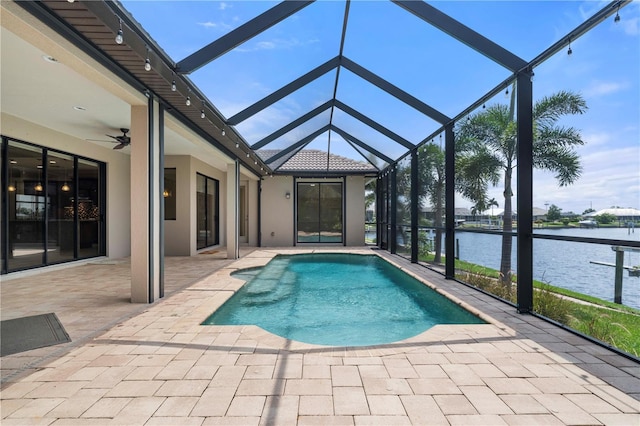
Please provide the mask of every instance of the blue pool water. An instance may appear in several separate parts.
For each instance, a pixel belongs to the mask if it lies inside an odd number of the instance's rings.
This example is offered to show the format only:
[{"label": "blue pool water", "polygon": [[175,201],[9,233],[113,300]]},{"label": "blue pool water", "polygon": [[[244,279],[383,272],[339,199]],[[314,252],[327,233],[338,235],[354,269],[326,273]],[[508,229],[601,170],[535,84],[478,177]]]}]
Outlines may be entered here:
[{"label": "blue pool water", "polygon": [[412,337],[438,324],[482,324],[482,320],[377,256],[338,254],[306,254],[290,256],[277,256],[264,267],[235,273],[234,277],[249,281],[202,324],[209,325],[256,325],[274,334],[300,342],[337,346],[358,346],[388,343]]}]

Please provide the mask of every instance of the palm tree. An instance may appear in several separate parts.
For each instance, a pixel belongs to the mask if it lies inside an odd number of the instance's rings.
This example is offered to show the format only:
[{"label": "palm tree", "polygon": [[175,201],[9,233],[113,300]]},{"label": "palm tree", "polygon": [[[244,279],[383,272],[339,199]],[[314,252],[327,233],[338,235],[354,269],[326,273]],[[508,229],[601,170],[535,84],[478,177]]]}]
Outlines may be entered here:
[{"label": "palm tree", "polygon": [[442,231],[444,214],[445,176],[445,154],[443,149],[437,145],[433,144],[428,144],[423,146],[419,159],[420,199],[427,197],[434,210],[434,221],[433,225],[435,229],[434,250],[434,263],[441,263],[442,239]]},{"label": "palm tree", "polygon": [[[504,184],[504,209],[502,247],[500,270],[501,280],[507,289],[511,290],[512,214],[512,177],[517,164],[517,124],[514,118],[514,104],[513,89],[510,106],[499,104],[490,106],[461,123],[457,129],[456,152],[456,188],[464,197],[474,201],[485,200],[489,185],[496,186],[502,176]],[[572,127],[564,127],[557,124],[558,120],[564,115],[584,113],[587,109],[585,100],[578,94],[566,91],[560,91],[535,103],[533,110],[533,167],[554,172],[559,185],[564,186],[571,184],[580,176],[581,166],[579,157],[575,151],[575,147],[584,144],[579,131]]]}]

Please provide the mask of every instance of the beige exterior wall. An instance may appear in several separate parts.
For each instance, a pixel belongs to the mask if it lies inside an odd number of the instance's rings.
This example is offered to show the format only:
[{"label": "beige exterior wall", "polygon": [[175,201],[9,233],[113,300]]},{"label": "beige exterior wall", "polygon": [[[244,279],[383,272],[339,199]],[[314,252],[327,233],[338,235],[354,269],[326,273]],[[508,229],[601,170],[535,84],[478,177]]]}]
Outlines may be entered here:
[{"label": "beige exterior wall", "polygon": [[[219,181],[219,226],[220,246],[225,246],[227,242],[227,233],[226,226],[227,214],[226,209],[227,205],[226,196],[227,173],[196,158],[189,156],[166,156],[165,161],[165,168],[176,168],[176,220],[165,220],[165,256],[192,256],[198,254],[196,237],[197,231],[197,201],[196,197],[197,181],[196,177],[197,173],[201,174]],[[248,245],[256,246],[258,238],[257,228],[258,212],[258,180],[241,175],[241,183],[248,187],[248,212],[249,216],[248,233]]]},{"label": "beige exterior wall", "polygon": [[[294,245],[294,195],[293,177],[289,176],[275,176],[263,179],[261,199],[261,210],[262,222],[261,226],[262,236],[261,242],[264,247],[289,247]],[[291,195],[290,199],[286,199],[285,195],[288,191]]]},{"label": "beige exterior wall", "polygon": [[[262,181],[262,204],[261,209],[262,225],[262,247],[281,247],[294,246],[295,242],[294,230],[295,226],[294,203],[294,178],[289,176],[278,176],[271,178],[267,178]],[[324,179],[320,182],[344,182],[344,190],[346,206],[345,212],[346,246],[361,246],[365,245],[364,234],[365,215],[364,196],[364,178],[360,176],[350,176],[345,179]],[[298,182],[313,182],[318,180],[310,179],[299,179]],[[285,195],[288,191],[292,196],[288,200]]]},{"label": "beige exterior wall", "polygon": [[345,216],[346,242],[346,246],[365,246],[365,198],[364,189],[365,181],[363,176],[348,176],[345,180],[346,212]]},{"label": "beige exterior wall", "polygon": [[106,252],[108,257],[113,258],[126,257],[130,255],[131,232],[130,217],[130,156],[111,149],[103,148],[97,145],[38,125],[7,114],[2,114],[0,122],[0,132],[4,135],[24,141],[73,154],[80,155],[88,158],[106,163],[107,186],[106,217]]},{"label": "beige exterior wall", "polygon": [[258,246],[258,224],[259,218],[258,209],[259,181],[256,179],[247,181],[246,182],[248,189],[248,246]]},{"label": "beige exterior wall", "polygon": [[165,220],[164,224],[165,228],[165,256],[189,256],[191,252],[192,239],[195,233],[191,231],[190,209],[192,194],[195,190],[192,191],[190,178],[191,172],[190,164],[191,160],[191,156],[167,156],[165,159],[165,168],[176,168],[176,188],[175,192],[176,202],[176,220]]}]

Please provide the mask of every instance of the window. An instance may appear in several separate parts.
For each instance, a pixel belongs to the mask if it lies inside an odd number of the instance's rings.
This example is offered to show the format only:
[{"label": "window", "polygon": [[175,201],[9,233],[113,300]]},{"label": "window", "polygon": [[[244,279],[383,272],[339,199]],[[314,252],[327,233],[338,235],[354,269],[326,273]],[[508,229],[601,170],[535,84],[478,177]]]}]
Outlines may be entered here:
[{"label": "window", "polygon": [[207,247],[219,244],[219,182],[216,180],[197,173],[197,249],[201,249]]},{"label": "window", "polygon": [[343,222],[342,183],[321,183],[297,183],[297,243],[315,243],[319,242],[332,243],[341,243],[343,239]]},{"label": "window", "polygon": [[164,208],[165,220],[176,220],[177,211],[176,210],[176,168],[164,168],[164,189],[163,193],[164,203]]}]

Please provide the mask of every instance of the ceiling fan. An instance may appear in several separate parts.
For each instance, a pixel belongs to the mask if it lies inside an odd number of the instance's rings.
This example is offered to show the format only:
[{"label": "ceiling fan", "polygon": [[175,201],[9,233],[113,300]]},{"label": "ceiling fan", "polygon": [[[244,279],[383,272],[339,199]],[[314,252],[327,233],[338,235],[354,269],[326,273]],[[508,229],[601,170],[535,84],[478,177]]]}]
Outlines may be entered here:
[{"label": "ceiling fan", "polygon": [[124,134],[116,136],[107,134],[105,135],[115,140],[111,141],[106,140],[102,140],[86,139],[89,141],[105,142],[118,143],[113,149],[118,150],[122,149],[127,146],[129,146],[131,142],[130,138],[127,134],[130,130],[126,128],[120,128],[120,131]]}]

